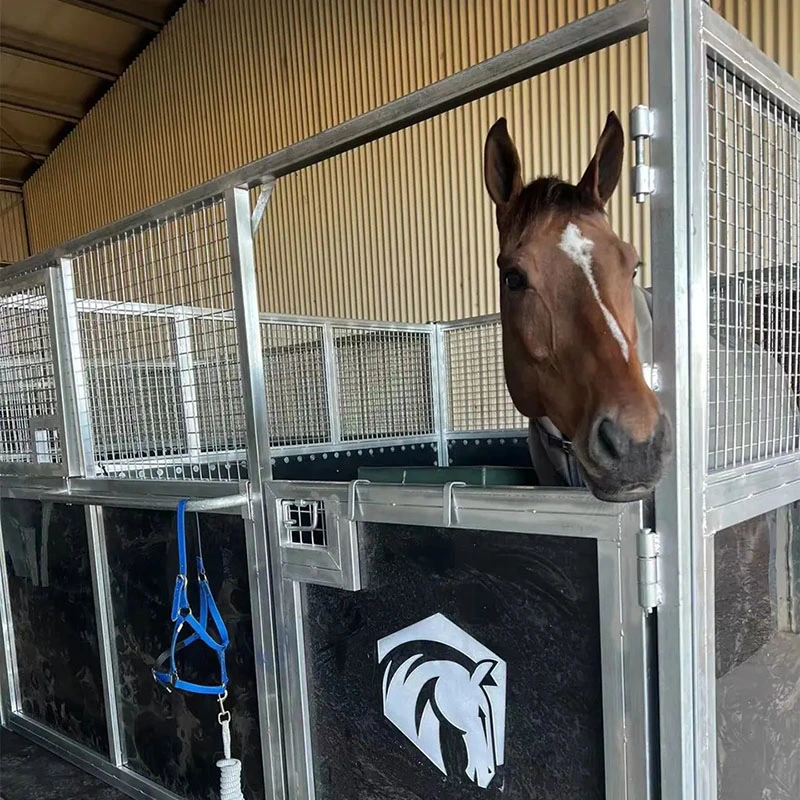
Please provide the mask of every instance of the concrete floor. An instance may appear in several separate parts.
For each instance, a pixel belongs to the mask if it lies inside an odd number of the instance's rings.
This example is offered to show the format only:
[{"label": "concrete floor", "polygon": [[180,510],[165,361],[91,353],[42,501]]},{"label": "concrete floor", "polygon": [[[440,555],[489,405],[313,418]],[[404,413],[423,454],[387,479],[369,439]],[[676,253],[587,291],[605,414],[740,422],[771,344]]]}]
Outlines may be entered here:
[{"label": "concrete floor", "polygon": [[91,800],[122,800],[126,797],[121,793],[27,740],[5,729],[0,729],[0,800]]}]

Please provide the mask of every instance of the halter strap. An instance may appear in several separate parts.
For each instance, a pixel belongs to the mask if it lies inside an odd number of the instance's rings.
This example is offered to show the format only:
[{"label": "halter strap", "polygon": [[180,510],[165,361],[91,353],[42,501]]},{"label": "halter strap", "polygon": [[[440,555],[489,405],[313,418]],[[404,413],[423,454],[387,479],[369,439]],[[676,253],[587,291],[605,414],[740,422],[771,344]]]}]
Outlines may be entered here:
[{"label": "halter strap", "polygon": [[540,447],[539,452],[543,453],[551,467],[559,478],[568,486],[576,488],[584,487],[585,483],[580,464],[575,454],[572,442],[561,434],[548,418],[533,418],[531,422],[541,440],[546,443],[546,447]]},{"label": "halter strap", "polygon": [[[200,536],[199,519],[197,523],[197,551],[196,563],[199,594],[199,617],[193,614],[188,598],[188,566],[185,525],[185,508],[188,501],[184,499],[178,502],[177,519],[178,571],[174,588],[171,616],[174,625],[170,648],[159,655],[152,670],[154,680],[168,690],[175,688],[192,693],[220,695],[225,692],[228,680],[225,659],[225,651],[229,643],[228,632],[216,604],[205,573]],[[204,685],[183,680],[178,675],[175,653],[198,641],[216,652],[220,666],[220,684]],[[192,632],[183,639],[179,638],[184,625],[188,625]],[[209,633],[209,616],[215,627],[218,640]]]}]

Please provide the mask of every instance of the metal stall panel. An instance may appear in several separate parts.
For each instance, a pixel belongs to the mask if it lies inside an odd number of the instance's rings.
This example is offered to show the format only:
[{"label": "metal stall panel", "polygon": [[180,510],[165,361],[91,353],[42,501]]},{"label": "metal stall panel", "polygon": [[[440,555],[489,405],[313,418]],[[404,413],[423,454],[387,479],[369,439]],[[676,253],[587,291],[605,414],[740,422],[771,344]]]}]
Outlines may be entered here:
[{"label": "metal stall panel", "polygon": [[715,628],[716,742],[717,796],[729,800],[748,800],[755,797],[768,797],[777,800],[794,800],[800,791],[800,639],[800,605],[800,504],[794,503],[718,532],[707,542],[713,558],[712,581]]},{"label": "metal stall panel", "polygon": [[[706,60],[708,192],[708,316],[710,339],[708,366],[709,453],[706,506],[714,518],[711,526],[729,525],[792,500],[800,495],[800,293],[800,85],[711,10],[705,7],[702,18]],[[757,495],[758,507],[753,507],[749,498]]]},{"label": "metal stall panel", "polygon": [[435,796],[444,800],[478,797],[527,798],[549,786],[551,798],[604,797],[603,715],[596,542],[583,539],[524,537],[514,534],[394,525],[366,525],[360,528],[364,590],[352,593],[310,584],[303,589],[306,677],[310,691],[311,735],[317,798]]},{"label": "metal stall panel", "polygon": [[2,531],[3,556],[8,596],[1,599],[10,612],[10,652],[5,655],[15,665],[10,712],[45,726],[54,732],[103,756],[109,756],[109,747],[99,639],[96,627],[91,561],[84,509],[80,506],[3,497],[0,501],[0,527]]},{"label": "metal stall panel", "polygon": [[[187,800],[206,799],[209,789],[220,783],[216,761],[223,756],[216,698],[175,691],[169,693],[154,682],[151,669],[156,657],[168,647],[172,629],[168,608],[174,588],[177,559],[175,517],[174,512],[104,506],[102,512],[109,573],[110,608],[113,616],[117,687],[125,767]],[[197,515],[204,543],[203,554],[210,586],[231,638],[226,660],[230,682],[226,707],[230,709],[233,754],[242,761],[242,788],[248,798],[265,798],[261,753],[261,722],[257,702],[256,671],[251,615],[248,562],[244,521],[239,515],[209,514]],[[215,654],[201,646],[192,646],[178,656],[179,672],[183,679],[205,684],[216,681],[220,669]],[[186,515],[190,560],[195,551],[193,514]]]},{"label": "metal stall panel", "polygon": [[244,453],[245,441],[243,396],[235,320],[226,212],[220,196],[159,215],[153,215],[139,225],[75,250],[72,261],[96,475],[142,479],[238,480],[245,476]]},{"label": "metal stall panel", "polygon": [[416,463],[432,465],[437,462],[438,387],[432,361],[435,325],[390,324],[365,321],[262,314],[260,318],[264,347],[263,358],[267,399],[270,411],[270,439],[273,471],[282,479],[348,480],[357,477],[359,464],[386,465],[398,464],[410,456]]},{"label": "metal stall panel", "polygon": [[59,475],[66,473],[65,433],[59,382],[55,323],[52,306],[53,300],[49,265],[37,271],[2,283],[0,287],[0,474]]},{"label": "metal stall panel", "polygon": [[[284,582],[291,580],[301,614],[294,627],[296,650],[284,653],[288,696],[296,738],[305,748],[294,770],[309,777],[297,797],[335,798],[382,797],[408,798],[529,797],[641,798],[648,797],[645,687],[645,615],[636,598],[636,539],[640,529],[640,507],[605,507],[583,492],[441,487],[271,483],[271,522],[280,528]],[[304,709],[305,725],[296,717]]]},{"label": "metal stall panel", "polygon": [[527,442],[528,421],[517,411],[507,390],[503,366],[502,335],[499,315],[495,315],[439,324],[441,341],[439,373],[442,386],[442,427],[447,449],[447,463],[452,465],[491,464],[507,466],[531,466]]}]

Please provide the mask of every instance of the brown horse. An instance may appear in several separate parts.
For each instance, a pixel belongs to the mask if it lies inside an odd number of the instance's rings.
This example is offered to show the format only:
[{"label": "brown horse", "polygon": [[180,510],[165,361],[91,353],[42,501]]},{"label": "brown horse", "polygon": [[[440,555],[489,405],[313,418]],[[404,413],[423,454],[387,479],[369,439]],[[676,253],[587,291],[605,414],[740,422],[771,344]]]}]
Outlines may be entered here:
[{"label": "brown horse", "polygon": [[553,177],[541,177],[524,186],[518,154],[502,117],[489,129],[484,150],[484,177],[488,192],[495,205],[499,242],[498,258],[504,365],[507,387],[516,408],[534,424],[545,423],[565,440],[577,460],[582,480],[599,499],[620,502],[642,499],[652,493],[672,453],[672,425],[645,380],[637,347],[634,278],[640,262],[636,249],[613,233],[604,209],[619,180],[623,162],[624,136],[618,117],[610,113],[593,156],[577,186]]}]

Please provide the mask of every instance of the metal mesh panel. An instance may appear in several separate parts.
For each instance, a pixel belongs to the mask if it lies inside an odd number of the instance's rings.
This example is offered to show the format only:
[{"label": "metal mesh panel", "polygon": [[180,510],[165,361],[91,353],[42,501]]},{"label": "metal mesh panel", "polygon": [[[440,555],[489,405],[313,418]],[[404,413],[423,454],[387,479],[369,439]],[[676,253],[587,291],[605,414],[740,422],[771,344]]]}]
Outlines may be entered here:
[{"label": "metal mesh panel", "polygon": [[526,429],[527,421],[514,407],[506,386],[503,366],[501,328],[499,321],[481,321],[471,325],[445,329],[445,350],[448,368],[448,395],[449,416],[447,427],[449,431],[477,431]]},{"label": "metal mesh panel", "polygon": [[430,337],[427,332],[366,328],[335,327],[333,331],[337,373],[336,386],[338,390],[342,440],[348,441],[417,436],[434,434],[434,418],[431,386]]},{"label": "metal mesh panel", "polygon": [[287,534],[289,543],[293,545],[302,545],[310,547],[327,547],[328,543],[325,505],[323,501],[291,500],[281,500],[282,523]]},{"label": "metal mesh panel", "polygon": [[84,363],[93,436],[94,456],[97,462],[124,460],[179,454],[187,448],[175,352],[175,331],[170,318],[163,315],[121,314],[110,308],[106,310],[79,311],[79,321],[85,353],[89,354]]},{"label": "metal mesh panel", "polygon": [[[195,386],[193,392],[186,378],[190,373],[188,360],[181,374],[183,381],[184,403],[185,408],[196,398],[198,447],[205,453],[242,451],[242,457],[246,446],[246,424],[240,376],[236,331],[231,314],[226,317],[203,317],[192,319],[189,323],[190,337],[184,358],[193,360]],[[191,413],[187,413],[187,423],[193,422]]]},{"label": "metal mesh panel", "polygon": [[715,471],[800,450],[800,417],[797,412],[800,386],[800,307],[797,300],[800,275],[800,124],[797,116],[711,58],[708,64],[709,261],[710,321],[709,384],[709,469]]},{"label": "metal mesh panel", "polygon": [[62,454],[57,425],[58,405],[46,291],[42,284],[0,295],[0,461],[8,463],[62,463]]},{"label": "metal mesh panel", "polygon": [[330,442],[331,436],[326,388],[327,378],[323,348],[323,327],[316,325],[266,322],[261,325],[264,351],[264,368],[269,414],[271,445],[277,447]]},{"label": "metal mesh panel", "polygon": [[243,395],[238,357],[224,204],[217,198],[88,248],[75,255],[73,263],[95,456],[100,473],[143,478],[176,477],[215,480],[238,479],[243,452]]}]

